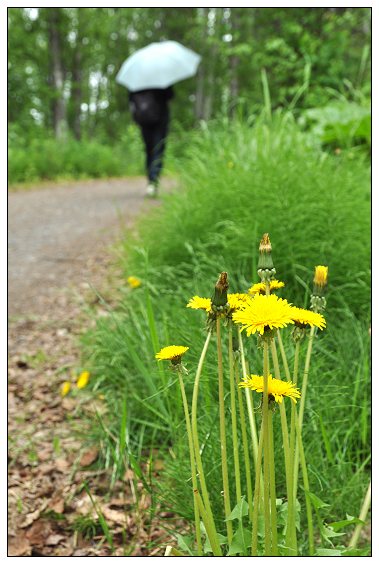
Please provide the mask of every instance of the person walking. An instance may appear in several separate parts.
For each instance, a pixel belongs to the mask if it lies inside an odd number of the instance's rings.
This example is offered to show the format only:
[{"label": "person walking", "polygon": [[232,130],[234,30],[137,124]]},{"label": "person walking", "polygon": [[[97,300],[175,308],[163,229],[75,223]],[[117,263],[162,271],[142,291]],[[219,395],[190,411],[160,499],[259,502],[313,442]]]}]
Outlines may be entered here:
[{"label": "person walking", "polygon": [[169,101],[175,96],[172,86],[162,89],[158,88],[129,92],[129,101],[131,113],[134,120],[140,127],[145,147],[146,163],[146,173],[148,182],[146,190],[146,195],[150,197],[157,197],[158,193],[159,178],[163,167],[163,159],[170,120]]}]

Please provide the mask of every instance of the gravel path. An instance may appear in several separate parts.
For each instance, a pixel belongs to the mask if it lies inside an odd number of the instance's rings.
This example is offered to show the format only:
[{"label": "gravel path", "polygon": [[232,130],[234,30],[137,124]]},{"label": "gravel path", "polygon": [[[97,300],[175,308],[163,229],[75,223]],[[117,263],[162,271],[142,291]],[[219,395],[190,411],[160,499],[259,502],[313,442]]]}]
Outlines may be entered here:
[{"label": "gravel path", "polygon": [[[129,178],[127,179],[95,180],[69,183],[28,191],[10,193],[8,200],[8,284],[9,312],[10,316],[22,316],[42,313],[46,298],[72,283],[76,285],[86,282],[90,282],[92,267],[104,254],[108,245],[116,238],[122,227],[130,226],[132,219],[140,212],[158,203],[144,198],[145,184],[144,178]],[[166,182],[165,187],[169,186],[171,182]]]}]

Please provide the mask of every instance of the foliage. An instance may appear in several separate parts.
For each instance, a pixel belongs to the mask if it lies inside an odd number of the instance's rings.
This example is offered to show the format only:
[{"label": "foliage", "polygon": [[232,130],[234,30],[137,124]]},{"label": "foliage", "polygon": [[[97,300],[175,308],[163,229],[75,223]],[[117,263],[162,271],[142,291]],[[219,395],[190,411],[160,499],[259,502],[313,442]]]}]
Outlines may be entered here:
[{"label": "foliage", "polygon": [[[196,121],[238,111],[248,114],[260,111],[262,103],[260,77],[262,69],[266,69],[273,107],[288,106],[296,96],[298,108],[323,107],[333,94],[346,92],[346,83],[370,95],[370,8],[176,8],[9,8],[8,13],[9,43],[8,110],[10,123],[18,123],[26,134],[39,125],[48,133],[57,132],[58,121],[75,137],[100,137],[115,142],[130,122],[126,89],[115,82],[115,77],[123,61],[133,52],[151,42],[166,39],[178,40],[202,54],[202,62],[197,77],[178,84],[172,114],[187,128]],[[298,97],[298,84],[305,84],[302,93]]]},{"label": "foliage", "polygon": [[[186,518],[190,518],[192,497],[187,445],[179,390],[174,374],[152,360],[159,347],[172,343],[188,345],[188,364],[194,364],[199,356],[204,335],[201,313],[184,309],[188,299],[195,294],[208,296],[220,270],[228,270],[232,291],[245,291],[256,279],[255,249],[261,232],[269,231],[274,247],[273,253],[278,276],[286,282],[288,299],[299,304],[308,305],[314,264],[328,264],[330,279],[327,316],[328,328],[322,339],[316,341],[308,398],[307,415],[304,422],[304,441],[312,491],[329,504],[327,521],[345,519],[345,512],[357,516],[365,485],[362,477],[369,463],[369,296],[370,272],[369,173],[366,157],[354,151],[343,151],[338,156],[321,152],[309,137],[298,130],[292,115],[274,115],[272,124],[261,118],[254,126],[226,121],[203,128],[202,134],[193,139],[193,147],[181,164],[183,184],[176,193],[167,196],[161,208],[139,224],[139,236],[127,240],[120,254],[126,276],[132,274],[142,279],[142,286],[134,290],[124,289],[120,308],[97,320],[96,328],[86,336],[86,352],[93,365],[95,388],[105,394],[109,412],[107,424],[117,437],[122,401],[127,400],[131,437],[143,434],[144,445],[170,445],[164,475],[156,485],[164,502]],[[202,378],[201,443],[205,443],[204,454],[210,491],[221,491],[218,466],[213,463],[218,456],[219,444],[214,429],[217,418],[217,376],[211,368],[216,352],[211,349]],[[130,439],[130,453],[141,447],[137,440]],[[187,380],[188,390],[192,387],[194,376],[191,370]],[[257,373],[261,367],[256,357],[252,356]],[[284,488],[283,480],[278,479],[278,492]],[[323,440],[313,441],[316,432]]]}]

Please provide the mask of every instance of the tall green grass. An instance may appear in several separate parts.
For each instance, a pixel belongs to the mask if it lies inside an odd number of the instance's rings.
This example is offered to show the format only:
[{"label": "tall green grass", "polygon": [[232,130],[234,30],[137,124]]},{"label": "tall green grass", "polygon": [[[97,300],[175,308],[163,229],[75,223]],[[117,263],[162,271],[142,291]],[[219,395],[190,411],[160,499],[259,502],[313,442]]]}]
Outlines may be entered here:
[{"label": "tall green grass", "polygon": [[[290,114],[276,114],[270,123],[262,119],[253,124],[226,121],[206,127],[192,140],[192,146],[180,164],[181,184],[177,191],[164,197],[162,206],[140,221],[137,236],[126,238],[119,254],[126,276],[132,274],[141,277],[142,286],[131,292],[125,288],[119,308],[97,321],[96,328],[86,336],[86,353],[96,374],[95,387],[105,394],[109,410],[107,424],[118,438],[123,401],[126,401],[129,421],[129,449],[141,452],[141,441],[131,439],[142,435],[144,447],[158,446],[166,460],[164,475],[156,485],[163,501],[185,517],[189,517],[192,497],[185,427],[177,381],[174,374],[156,363],[153,356],[159,347],[171,344],[188,345],[188,393],[192,387],[195,369],[205,334],[202,313],[186,309],[185,305],[193,295],[210,296],[218,274],[225,269],[228,273],[232,292],[245,291],[256,280],[258,242],[263,232],[269,231],[278,278],[287,284],[280,294],[299,306],[308,306],[314,266],[321,263],[329,266],[329,284],[326,331],[317,338],[312,365],[304,425],[304,440],[312,491],[330,506],[327,510],[331,520],[357,514],[366,487],[365,472],[370,465],[369,362],[370,267],[370,166],[363,155],[350,149],[337,156],[323,153],[308,135],[301,133]],[[202,375],[199,422],[205,467],[211,469],[207,481],[216,507],[222,504],[220,470],[212,462],[219,450],[217,439],[217,375],[214,370],[216,351],[213,343]],[[248,353],[251,371],[259,373],[260,363],[252,346]],[[285,485],[278,480],[278,493]]]}]

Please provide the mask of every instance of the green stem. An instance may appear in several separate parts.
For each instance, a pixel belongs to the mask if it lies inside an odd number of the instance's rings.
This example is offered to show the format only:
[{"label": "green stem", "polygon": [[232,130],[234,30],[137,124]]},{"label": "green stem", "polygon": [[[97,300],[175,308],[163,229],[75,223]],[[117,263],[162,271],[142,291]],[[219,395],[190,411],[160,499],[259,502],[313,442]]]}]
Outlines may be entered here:
[{"label": "green stem", "polygon": [[[181,392],[185,416],[189,447],[190,455],[191,473],[193,492],[198,489],[197,488],[196,467],[192,435],[190,418],[187,399],[183,379],[181,373],[179,369],[178,373]],[[200,556],[203,554],[202,549],[201,532],[200,525],[199,510],[198,506],[196,502],[196,497],[194,492],[194,503],[195,525],[197,548],[198,555]]]},{"label": "green stem", "polygon": [[210,545],[215,556],[222,556],[222,552],[214,525],[208,513],[205,508],[200,494],[197,488],[194,492],[195,501],[199,510],[201,516],[203,520],[206,531],[208,535]]},{"label": "green stem", "polygon": [[209,520],[212,524],[212,526],[215,534],[216,533],[216,529],[206,484],[204,472],[201,457],[201,453],[199,444],[197,424],[197,409],[199,386],[202,369],[209,344],[211,336],[211,331],[209,331],[200,357],[195,379],[193,391],[191,420],[192,424],[192,433],[194,452],[202,494],[204,499],[204,504]]},{"label": "green stem", "polygon": [[[366,494],[359,516],[360,521],[365,521],[367,516],[371,501],[371,479],[366,493]],[[358,523],[355,529],[352,537],[349,544],[349,548],[355,548],[358,542],[359,538],[363,525],[363,523]]]},{"label": "green stem", "polygon": [[291,377],[288,363],[287,359],[286,354],[281,336],[281,332],[278,328],[277,333],[277,337],[281,355],[285,373],[286,375],[287,381],[291,381]]},{"label": "green stem", "polygon": [[[307,387],[309,371],[313,343],[315,332],[315,327],[311,327],[308,344],[305,362],[300,401],[298,420],[299,420],[300,437],[302,432],[303,419],[304,415],[305,403]],[[294,469],[293,473],[294,477],[294,497],[296,498],[297,494],[298,484],[299,458],[299,442],[297,442],[295,449],[294,465]]]},{"label": "green stem", "polygon": [[263,441],[263,419],[262,421],[259,440],[258,451],[256,464],[254,497],[253,508],[252,531],[252,556],[257,556],[258,538],[258,526],[259,508],[261,496],[260,493],[260,486],[262,470],[262,463]]},{"label": "green stem", "polygon": [[269,365],[269,345],[266,337],[264,338],[263,367],[263,428],[264,462],[264,494],[263,498],[264,504],[264,515],[265,535],[264,539],[265,549],[265,556],[271,555],[271,530],[270,507],[270,473],[269,442],[268,411],[268,387]]},{"label": "green stem", "polygon": [[[295,418],[297,418],[297,407],[295,402],[291,401],[291,418],[290,441],[290,475],[293,481],[295,458],[296,432],[295,422]],[[299,356],[300,346],[300,341],[297,341],[295,348],[294,367],[293,378],[293,382],[296,386],[298,377]],[[296,502],[296,497],[294,497],[293,502],[293,511],[291,516],[292,520],[290,524],[291,528],[290,529],[295,535],[295,542],[296,540],[296,524],[295,520]],[[293,483],[292,489],[294,493],[294,481]]]},{"label": "green stem", "polygon": [[[217,343],[218,371],[219,404],[220,428],[221,460],[222,468],[223,490],[225,516],[225,520],[229,516],[231,512],[229,486],[227,458],[226,430],[225,417],[224,392],[223,373],[221,335],[221,324],[220,317],[217,317],[216,323]],[[233,528],[231,520],[226,521],[227,530],[227,534],[229,545],[231,544],[233,536]]]},{"label": "green stem", "polygon": [[[297,545],[294,510],[295,512],[293,492],[293,479],[289,440],[288,429],[285,405],[283,401],[279,405],[281,420],[281,424],[283,445],[285,464],[286,482],[288,506],[287,528],[286,539],[286,545],[288,548],[289,555],[293,556],[297,554]],[[271,343],[271,351],[273,360],[275,377],[280,380],[280,370],[277,352],[274,339]]]},{"label": "green stem", "polygon": [[[255,418],[254,410],[251,393],[249,389],[245,387],[245,394],[247,405],[249,422],[250,426],[253,448],[254,458],[255,464],[257,460],[258,448],[258,439]],[[240,350],[241,354],[241,361],[243,377],[244,379],[248,377],[247,371],[242,338],[240,331],[238,331],[239,345]]]},{"label": "green stem", "polygon": [[273,410],[269,409],[269,453],[270,475],[270,489],[271,511],[271,518],[272,540],[272,555],[277,557],[278,553],[278,541],[277,524],[276,501],[275,473],[274,447],[273,428],[273,416],[272,411]]},{"label": "green stem", "polygon": [[235,473],[236,497],[236,505],[241,499],[241,494],[242,496],[241,487],[240,466],[239,457],[238,441],[237,424],[237,417],[236,408],[235,389],[234,361],[233,344],[233,327],[230,321],[229,328],[229,365],[230,387],[230,398],[231,408],[232,428],[233,450]]},{"label": "green stem", "polygon": [[249,516],[251,523],[253,518],[253,499],[251,477],[251,471],[248,440],[244,407],[242,395],[242,391],[239,385],[238,363],[235,363],[235,374],[237,389],[237,394],[239,411],[241,428],[242,440],[244,456],[245,471],[246,477],[247,499],[248,504],[249,508]]},{"label": "green stem", "polygon": [[299,419],[297,416],[295,419],[296,431],[298,442],[300,456],[300,460],[302,472],[305,495],[306,509],[308,529],[309,555],[312,556],[314,555],[314,535],[312,513],[312,509],[311,502],[309,496],[310,489],[307,468],[305,456],[301,434],[301,430],[299,424]]}]

